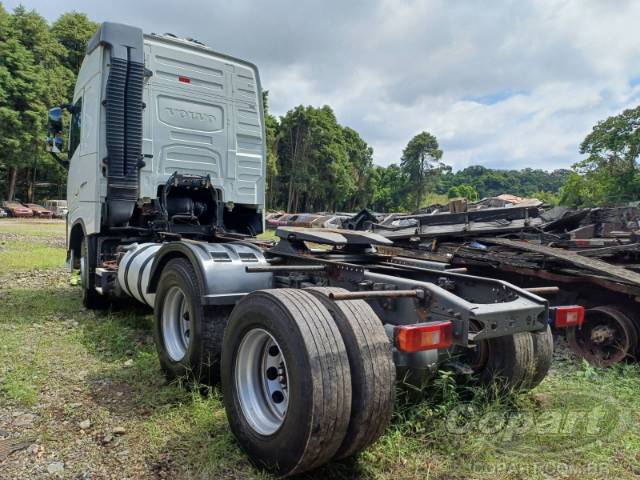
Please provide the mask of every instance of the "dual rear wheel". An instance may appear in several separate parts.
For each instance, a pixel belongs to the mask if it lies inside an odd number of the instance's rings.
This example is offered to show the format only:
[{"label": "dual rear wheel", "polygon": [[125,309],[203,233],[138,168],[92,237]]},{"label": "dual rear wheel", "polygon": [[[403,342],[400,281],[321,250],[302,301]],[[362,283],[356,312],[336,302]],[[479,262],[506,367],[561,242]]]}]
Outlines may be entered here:
[{"label": "dual rear wheel", "polygon": [[191,265],[185,259],[173,259],[165,266],[156,292],[154,333],[162,368],[169,378],[187,377],[202,383],[213,384],[220,380],[229,425],[240,445],[255,463],[281,475],[292,475],[315,468],[331,460],[351,456],[372,444],[381,436],[390,421],[395,397],[395,372],[390,343],[380,320],[366,302],[359,300],[334,302],[327,296],[332,289],[280,289],[256,291],[243,298],[232,310],[207,309],[199,304],[201,293]]},{"label": "dual rear wheel", "polygon": [[333,302],[328,297],[329,289],[279,289],[258,291],[246,296],[234,309],[225,332],[222,356],[222,387],[227,415],[232,431],[243,448],[256,463],[282,475],[291,475],[315,468],[329,461],[354,455],[377,440],[388,424],[393,410],[395,373],[390,345],[380,321],[368,305],[362,301]]}]

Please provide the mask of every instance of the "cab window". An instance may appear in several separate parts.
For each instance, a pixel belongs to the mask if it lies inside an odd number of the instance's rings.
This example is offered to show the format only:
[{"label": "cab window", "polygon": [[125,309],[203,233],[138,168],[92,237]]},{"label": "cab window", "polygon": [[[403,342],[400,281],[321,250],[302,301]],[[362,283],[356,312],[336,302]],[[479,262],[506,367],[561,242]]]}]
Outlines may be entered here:
[{"label": "cab window", "polygon": [[81,137],[81,129],[82,107],[82,98],[79,98],[74,105],[72,111],[71,123],[70,127],[69,148],[68,156],[70,160],[76,150],[80,143]]}]

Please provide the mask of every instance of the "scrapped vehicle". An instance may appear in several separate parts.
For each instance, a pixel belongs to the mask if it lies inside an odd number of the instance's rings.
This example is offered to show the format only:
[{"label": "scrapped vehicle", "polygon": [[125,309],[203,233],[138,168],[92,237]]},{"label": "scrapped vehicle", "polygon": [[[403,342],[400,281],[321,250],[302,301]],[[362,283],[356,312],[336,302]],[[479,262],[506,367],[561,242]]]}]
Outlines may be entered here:
[{"label": "scrapped vehicle", "polygon": [[293,215],[291,214],[283,214],[275,220],[273,222],[274,226],[285,226],[287,225],[289,220]]},{"label": "scrapped vehicle", "polygon": [[[558,291],[549,297],[551,304],[576,303],[586,308],[583,324],[571,326],[564,331],[568,345],[576,354],[598,367],[608,367],[621,362],[638,361],[640,357],[640,249],[640,208],[635,205],[575,209],[556,207],[545,210],[542,202],[536,199],[524,199],[508,194],[475,202],[473,210],[449,213],[403,215],[381,225],[372,224],[372,230],[394,241],[394,247],[386,252],[398,254],[400,248],[404,255],[427,260],[445,260],[455,266],[469,269],[471,273],[493,277],[531,287],[558,287]],[[414,223],[404,226],[396,223],[409,221]]]},{"label": "scrapped vehicle", "polygon": [[352,217],[341,215],[334,215],[329,219],[322,224],[323,229],[324,228],[341,228],[342,226],[343,221],[350,219]]},{"label": "scrapped vehicle", "polygon": [[321,215],[320,215],[311,222],[311,227],[316,228],[323,228],[325,222],[329,220],[335,216],[333,214],[329,215],[323,214]]},{"label": "scrapped vehicle", "polygon": [[64,218],[68,211],[67,204],[67,200],[47,200],[44,204],[45,208],[53,213],[53,218]]},{"label": "scrapped vehicle", "polygon": [[2,208],[0,208],[0,218],[4,218],[8,216],[8,214],[6,210]]},{"label": "scrapped vehicle", "polygon": [[4,201],[2,207],[8,212],[9,216],[19,218],[26,218],[33,217],[33,211],[29,208],[25,206],[21,203],[17,201]]},{"label": "scrapped vehicle", "polygon": [[312,214],[300,214],[294,220],[289,223],[289,225],[299,227],[311,227],[314,220],[318,218],[320,215]]},{"label": "scrapped vehicle", "polygon": [[408,218],[404,219],[400,219],[392,221],[390,224],[393,227],[398,227],[403,228],[410,227],[414,227],[418,225],[418,221],[415,219]]},{"label": "scrapped vehicle", "polygon": [[279,221],[279,226],[292,226],[294,223],[298,218],[300,214],[290,214],[283,216]]},{"label": "scrapped vehicle", "polygon": [[53,212],[47,209],[40,205],[32,203],[25,203],[24,206],[28,208],[33,212],[33,216],[37,218],[53,218]]},{"label": "scrapped vehicle", "polygon": [[278,224],[278,220],[285,214],[281,212],[276,212],[278,213],[272,213],[266,216],[265,221],[266,225],[269,227],[274,228],[279,225]]},{"label": "scrapped vehicle", "polygon": [[[376,248],[393,243],[378,234],[347,230],[340,232],[312,228],[278,227],[275,247],[254,238],[264,230],[266,155],[262,93],[258,69],[251,63],[218,53],[200,43],[167,35],[144,35],[139,28],[104,22],[89,42],[72,98],[65,108],[70,108],[67,242],[68,267],[79,270],[84,306],[101,309],[112,298],[131,297],[154,309],[153,334],[162,370],[168,379],[186,379],[209,384],[220,383],[231,432],[253,462],[280,475],[294,475],[354,455],[376,441],[388,426],[394,406],[396,377],[406,372],[424,381],[449,364],[466,365],[476,383],[517,390],[531,389],[545,377],[552,359],[549,307],[541,296],[503,281],[469,275],[450,269],[446,263],[426,262],[380,254]],[[49,150],[56,155],[64,133],[61,106],[49,109]],[[556,312],[556,318],[579,315],[580,306]],[[327,248],[309,249],[309,244],[321,244]]]}]

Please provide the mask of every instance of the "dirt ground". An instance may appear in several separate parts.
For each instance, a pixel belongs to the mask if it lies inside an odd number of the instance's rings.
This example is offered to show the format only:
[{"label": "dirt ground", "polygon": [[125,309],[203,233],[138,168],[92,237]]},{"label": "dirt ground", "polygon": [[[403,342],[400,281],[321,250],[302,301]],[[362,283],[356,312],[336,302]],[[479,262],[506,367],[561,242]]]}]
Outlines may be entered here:
[{"label": "dirt ground", "polygon": [[[251,466],[228,430],[219,392],[215,389],[206,394],[166,382],[159,369],[150,328],[152,321],[151,311],[133,304],[98,313],[82,308],[77,278],[65,271],[64,221],[21,221],[0,219],[0,479],[66,478],[71,479],[267,479],[271,476]],[[461,393],[450,376],[443,371],[431,389],[413,395],[410,403],[400,395],[393,422],[381,440],[356,458],[334,463],[301,478],[320,479],[604,478],[637,478],[640,474],[640,370],[633,364],[606,371],[595,369],[559,351],[553,372],[535,391],[505,399],[491,399],[475,391],[473,400]]]}]

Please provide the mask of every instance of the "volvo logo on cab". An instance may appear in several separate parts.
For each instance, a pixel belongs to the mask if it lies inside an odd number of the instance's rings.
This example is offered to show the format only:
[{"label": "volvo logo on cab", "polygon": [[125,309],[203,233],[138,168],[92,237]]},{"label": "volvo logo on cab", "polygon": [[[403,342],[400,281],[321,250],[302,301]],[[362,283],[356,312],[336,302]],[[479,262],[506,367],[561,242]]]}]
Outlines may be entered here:
[{"label": "volvo logo on cab", "polygon": [[190,119],[202,121],[202,122],[215,123],[215,116],[210,114],[206,114],[198,112],[182,109],[171,107],[165,107],[166,111],[171,117],[175,117],[185,119]]}]

